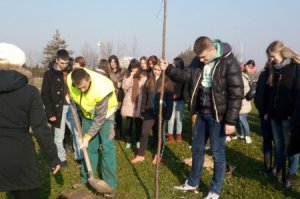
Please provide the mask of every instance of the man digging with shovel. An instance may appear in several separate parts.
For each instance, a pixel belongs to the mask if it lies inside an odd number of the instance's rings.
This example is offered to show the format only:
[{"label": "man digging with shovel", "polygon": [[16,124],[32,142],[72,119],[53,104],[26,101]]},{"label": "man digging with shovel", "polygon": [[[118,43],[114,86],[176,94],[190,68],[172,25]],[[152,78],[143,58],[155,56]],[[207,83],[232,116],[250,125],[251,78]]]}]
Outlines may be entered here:
[{"label": "man digging with shovel", "polygon": [[[83,118],[82,122],[83,128],[83,136],[80,148],[88,151],[85,155],[85,162],[82,163],[81,171],[82,181],[85,184],[89,183],[97,192],[102,193],[107,197],[113,197],[115,193],[114,191],[117,185],[116,170],[116,160],[114,144],[114,114],[117,108],[118,102],[114,90],[113,82],[104,76],[87,69],[79,68],[73,71],[68,77],[67,82],[69,88],[70,96],[79,106],[83,113]],[[93,174],[97,169],[99,153],[98,155],[100,142],[102,146],[101,167],[101,172],[103,180],[94,179]]]}]

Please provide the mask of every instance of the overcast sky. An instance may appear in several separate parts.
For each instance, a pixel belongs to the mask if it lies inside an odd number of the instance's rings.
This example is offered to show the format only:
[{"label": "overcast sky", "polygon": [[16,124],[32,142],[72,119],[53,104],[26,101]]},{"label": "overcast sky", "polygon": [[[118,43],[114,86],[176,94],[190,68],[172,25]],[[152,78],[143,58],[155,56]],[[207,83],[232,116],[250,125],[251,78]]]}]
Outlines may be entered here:
[{"label": "overcast sky", "polygon": [[[0,0],[1,9],[0,16],[1,23],[0,34],[0,42],[6,42],[15,44],[24,50],[27,54],[30,53],[35,56],[41,56],[42,50],[58,28],[62,36],[67,42],[70,48],[76,52],[75,56],[80,54],[85,43],[91,44],[96,52],[98,42],[110,42],[122,44],[126,44],[128,48],[132,47],[134,38],[137,44],[137,57],[144,55],[148,56],[154,54],[161,57],[162,36],[163,0],[52,0]],[[245,61],[253,58],[259,66],[263,66],[266,60],[265,49],[273,40],[281,40],[288,46],[300,52],[300,1],[296,0],[199,0],[168,0],[167,23],[167,40],[166,53],[167,59],[171,60],[181,52],[192,46],[197,37],[205,35],[214,38],[218,38],[231,44],[235,52],[242,53],[241,58]],[[132,56],[129,49],[127,55]]]}]

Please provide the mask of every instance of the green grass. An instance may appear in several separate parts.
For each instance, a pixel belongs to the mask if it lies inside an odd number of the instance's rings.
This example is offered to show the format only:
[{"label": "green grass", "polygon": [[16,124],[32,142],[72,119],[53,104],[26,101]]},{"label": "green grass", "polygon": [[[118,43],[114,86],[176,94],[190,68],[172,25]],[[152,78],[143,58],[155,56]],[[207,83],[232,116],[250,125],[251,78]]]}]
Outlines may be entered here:
[{"label": "green grass", "polygon": [[[232,174],[226,174],[221,197],[221,198],[232,199],[230,198],[252,199],[261,199],[300,198],[300,189],[298,185],[292,190],[287,190],[278,185],[263,174],[262,145],[262,138],[259,132],[259,126],[256,110],[253,110],[249,116],[249,121],[253,143],[248,145],[243,141],[232,141],[228,143],[226,148],[227,160],[230,164],[236,166],[236,171]],[[160,198],[169,199],[178,199],[182,198],[195,199],[203,198],[207,193],[212,175],[212,171],[204,170],[203,175],[200,181],[200,193],[196,194],[192,193],[185,193],[173,190],[173,186],[178,185],[184,182],[189,174],[190,168],[182,163],[182,160],[191,156],[191,152],[188,147],[188,143],[191,133],[189,114],[185,111],[184,126],[184,141],[182,144],[174,143],[167,143],[164,153],[164,157],[160,166],[160,190],[159,188]],[[151,165],[154,151],[148,150],[146,154],[146,161],[140,164],[134,165],[130,164],[130,160],[134,158],[135,149],[125,149],[125,142],[121,140],[117,140],[115,144],[117,157],[117,163],[118,185],[116,199],[152,199],[155,195],[155,166]],[[80,182],[80,178],[79,169],[74,160],[73,154],[68,154],[67,156],[69,167],[61,170],[61,174],[55,177],[49,173],[49,170],[45,164],[44,158],[42,154],[38,154],[40,162],[40,168],[42,180],[42,185],[40,191],[42,198],[55,198],[63,191],[73,191],[71,187],[75,183]],[[0,193],[0,198],[13,198],[4,193]],[[299,184],[300,180],[296,182]]]}]

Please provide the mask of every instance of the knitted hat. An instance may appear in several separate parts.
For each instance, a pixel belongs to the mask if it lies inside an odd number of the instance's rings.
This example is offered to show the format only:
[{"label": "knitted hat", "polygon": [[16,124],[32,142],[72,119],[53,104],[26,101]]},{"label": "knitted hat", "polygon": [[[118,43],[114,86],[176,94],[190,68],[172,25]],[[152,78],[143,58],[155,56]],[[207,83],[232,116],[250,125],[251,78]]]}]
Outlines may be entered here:
[{"label": "knitted hat", "polygon": [[0,43],[0,64],[3,63],[11,64],[21,66],[25,64],[26,60],[25,54],[24,53],[21,49],[16,46],[12,44],[4,43]]}]

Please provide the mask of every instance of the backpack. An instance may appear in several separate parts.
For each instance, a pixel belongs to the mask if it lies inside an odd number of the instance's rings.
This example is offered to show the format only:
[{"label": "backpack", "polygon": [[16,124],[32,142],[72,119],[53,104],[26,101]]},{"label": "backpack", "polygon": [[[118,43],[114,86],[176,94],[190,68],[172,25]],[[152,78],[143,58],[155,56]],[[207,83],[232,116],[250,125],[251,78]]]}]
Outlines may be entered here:
[{"label": "backpack", "polygon": [[248,75],[244,75],[243,73],[243,77],[245,77],[249,83],[250,90],[245,94],[245,98],[247,101],[251,101],[255,96],[256,93],[257,81],[253,81],[249,80],[249,79]]}]

